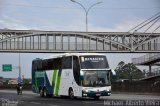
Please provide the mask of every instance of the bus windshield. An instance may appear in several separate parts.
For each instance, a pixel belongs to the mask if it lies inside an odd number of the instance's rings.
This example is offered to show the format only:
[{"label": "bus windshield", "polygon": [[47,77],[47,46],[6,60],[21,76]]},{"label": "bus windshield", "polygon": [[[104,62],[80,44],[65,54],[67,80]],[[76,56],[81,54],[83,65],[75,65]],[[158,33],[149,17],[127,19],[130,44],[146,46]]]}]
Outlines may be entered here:
[{"label": "bus windshield", "polygon": [[99,70],[97,71],[93,71],[89,70],[91,71],[82,71],[84,72],[83,79],[82,83],[83,81],[82,85],[86,87],[103,87],[109,85],[110,85],[109,72],[106,70],[101,70],[103,71]]},{"label": "bus windshield", "polygon": [[106,57],[107,56],[80,56],[81,68],[82,69],[102,69],[109,68],[108,63]]}]

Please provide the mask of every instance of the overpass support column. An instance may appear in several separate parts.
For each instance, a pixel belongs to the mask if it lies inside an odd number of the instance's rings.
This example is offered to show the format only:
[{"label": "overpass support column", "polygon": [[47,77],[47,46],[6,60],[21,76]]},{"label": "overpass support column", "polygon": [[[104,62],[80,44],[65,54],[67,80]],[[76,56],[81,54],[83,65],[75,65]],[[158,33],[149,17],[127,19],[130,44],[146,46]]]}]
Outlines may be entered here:
[{"label": "overpass support column", "polygon": [[149,76],[151,76],[151,65],[149,65]]}]

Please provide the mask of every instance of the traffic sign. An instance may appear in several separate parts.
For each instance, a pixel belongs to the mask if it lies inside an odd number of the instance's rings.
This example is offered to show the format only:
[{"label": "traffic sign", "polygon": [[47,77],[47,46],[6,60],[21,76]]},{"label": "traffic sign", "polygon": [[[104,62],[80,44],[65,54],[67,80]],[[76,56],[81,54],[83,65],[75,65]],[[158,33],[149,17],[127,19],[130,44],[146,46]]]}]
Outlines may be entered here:
[{"label": "traffic sign", "polygon": [[5,72],[12,71],[12,64],[3,64],[2,66],[2,70]]}]

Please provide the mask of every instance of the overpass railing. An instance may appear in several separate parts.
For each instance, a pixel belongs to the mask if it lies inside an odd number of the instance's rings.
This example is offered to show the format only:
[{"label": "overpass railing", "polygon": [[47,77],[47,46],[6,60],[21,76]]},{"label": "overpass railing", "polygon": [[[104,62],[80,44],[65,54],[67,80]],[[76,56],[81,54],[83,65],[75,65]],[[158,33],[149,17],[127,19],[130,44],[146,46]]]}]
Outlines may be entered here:
[{"label": "overpass railing", "polygon": [[135,64],[140,64],[148,62],[153,61],[157,59],[160,59],[160,53],[149,53],[151,54],[147,54],[143,56],[136,58],[132,58],[132,63]]},{"label": "overpass railing", "polygon": [[[151,73],[147,73],[145,76],[145,78],[150,77],[152,77],[160,75],[160,67],[154,69],[152,69]],[[148,72],[149,72],[149,71],[148,70]]]}]

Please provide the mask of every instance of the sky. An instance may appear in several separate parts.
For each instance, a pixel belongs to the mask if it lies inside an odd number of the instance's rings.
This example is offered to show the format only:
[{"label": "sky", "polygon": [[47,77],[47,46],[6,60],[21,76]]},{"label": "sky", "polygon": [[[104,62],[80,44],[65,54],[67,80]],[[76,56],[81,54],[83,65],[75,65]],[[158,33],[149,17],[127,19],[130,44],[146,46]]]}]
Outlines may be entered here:
[{"label": "sky", "polygon": [[[83,9],[77,4],[68,0],[0,0],[0,29],[5,29],[30,30],[40,30],[61,31],[85,31],[85,13]],[[160,12],[160,0],[75,0],[82,4],[87,9],[93,4],[102,1],[102,3],[94,6],[88,13],[88,31],[93,32],[125,32],[159,12]],[[2,72],[1,69],[2,64],[7,64],[9,63],[16,67],[18,64],[18,54],[14,53],[0,53],[0,76],[8,77],[12,77],[16,78],[18,74],[17,68],[11,72],[7,73]],[[47,57],[52,54],[37,54],[25,53],[21,54],[21,58],[22,72],[27,78],[31,78],[31,61],[38,57]],[[145,54],[114,54],[108,53],[110,54],[106,54],[111,68],[115,68],[120,61],[122,60],[126,62],[131,62],[131,58],[141,56]]]},{"label": "sky", "polygon": [[[0,0],[0,27],[1,29],[5,28],[12,29],[37,29],[42,30],[63,31],[85,31],[85,13],[83,9],[78,4],[74,3],[69,0]],[[101,32],[114,31],[127,31],[135,26],[141,22],[147,19],[157,13],[160,12],[160,0],[77,0],[77,2],[81,3],[86,9],[91,6],[91,5],[100,1],[102,1],[102,3],[94,6],[94,7],[90,9],[88,16],[88,30],[91,31]]]}]

